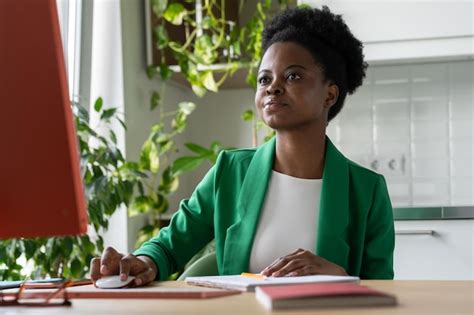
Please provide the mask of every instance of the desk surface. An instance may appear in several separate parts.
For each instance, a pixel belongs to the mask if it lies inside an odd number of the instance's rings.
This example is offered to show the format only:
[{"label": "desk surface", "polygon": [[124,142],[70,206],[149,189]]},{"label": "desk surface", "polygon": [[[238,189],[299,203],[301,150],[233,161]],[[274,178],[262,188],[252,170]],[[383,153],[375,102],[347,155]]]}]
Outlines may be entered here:
[{"label": "desk surface", "polygon": [[[394,307],[342,308],[282,311],[274,312],[280,315],[293,314],[316,314],[320,315],[329,314],[454,314],[474,314],[474,281],[408,281],[397,280],[393,281],[362,281],[361,284],[396,295],[398,299],[399,305]],[[73,306],[65,308],[61,307],[47,308],[0,308],[0,315],[29,314],[45,314],[49,315],[64,314],[92,314],[96,315],[105,314],[123,315],[134,314],[144,315],[153,314],[217,314],[221,315],[246,314],[269,314],[255,298],[254,293],[245,293],[224,297],[208,299],[163,299],[145,300],[133,299],[73,300]],[[153,285],[173,287],[186,287],[185,282],[158,282]]]}]

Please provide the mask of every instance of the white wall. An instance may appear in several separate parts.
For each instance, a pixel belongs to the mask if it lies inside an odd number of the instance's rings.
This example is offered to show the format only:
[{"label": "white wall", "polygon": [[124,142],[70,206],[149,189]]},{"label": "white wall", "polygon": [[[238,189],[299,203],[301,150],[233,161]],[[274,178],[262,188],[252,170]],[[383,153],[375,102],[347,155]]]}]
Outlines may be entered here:
[{"label": "white wall", "polygon": [[[195,100],[198,106],[194,114],[193,113],[189,122],[186,137],[186,142],[193,142],[207,147],[214,141],[218,141],[225,147],[252,147],[252,137],[251,124],[242,121],[241,114],[246,110],[254,108],[254,91],[250,87],[249,89],[233,90],[223,90],[217,93],[210,92],[200,99]],[[194,172],[183,177],[183,180],[188,181],[187,190],[182,192],[182,196],[189,196],[193,189],[211,166],[207,163]]]}]

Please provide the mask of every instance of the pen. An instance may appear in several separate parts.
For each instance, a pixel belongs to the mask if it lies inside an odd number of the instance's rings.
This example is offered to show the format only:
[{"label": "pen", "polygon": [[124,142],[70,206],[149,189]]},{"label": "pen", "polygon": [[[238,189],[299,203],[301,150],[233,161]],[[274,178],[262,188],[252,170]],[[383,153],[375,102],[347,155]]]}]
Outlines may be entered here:
[{"label": "pen", "polygon": [[268,277],[267,276],[259,274],[252,273],[248,273],[244,272],[240,274],[242,275],[240,276],[253,278],[257,279],[264,280]]}]

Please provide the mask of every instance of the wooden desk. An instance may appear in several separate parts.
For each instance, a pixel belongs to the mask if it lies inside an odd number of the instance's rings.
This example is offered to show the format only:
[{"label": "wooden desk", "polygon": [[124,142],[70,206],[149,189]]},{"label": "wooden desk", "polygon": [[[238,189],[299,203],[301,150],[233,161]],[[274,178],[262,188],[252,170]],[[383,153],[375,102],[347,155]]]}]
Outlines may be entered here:
[{"label": "wooden desk", "polygon": [[[320,315],[329,314],[428,314],[474,314],[474,281],[362,281],[361,283],[370,287],[394,294],[398,297],[399,305],[394,307],[344,308],[282,311],[274,312],[280,315],[299,314],[316,314]],[[0,315],[29,314],[45,314],[49,315],[70,314],[80,315],[85,314],[91,314],[98,315],[103,314],[126,315],[137,314],[141,315],[156,314],[210,314],[229,315],[238,314],[247,315],[270,314],[271,312],[265,310],[255,298],[253,293],[244,293],[237,295],[218,298],[197,300],[185,299],[162,299],[148,300],[128,299],[114,300],[110,299],[80,300],[73,300],[73,306],[68,308],[0,308]],[[154,285],[174,287],[183,287],[187,285],[182,282],[158,282]]]}]

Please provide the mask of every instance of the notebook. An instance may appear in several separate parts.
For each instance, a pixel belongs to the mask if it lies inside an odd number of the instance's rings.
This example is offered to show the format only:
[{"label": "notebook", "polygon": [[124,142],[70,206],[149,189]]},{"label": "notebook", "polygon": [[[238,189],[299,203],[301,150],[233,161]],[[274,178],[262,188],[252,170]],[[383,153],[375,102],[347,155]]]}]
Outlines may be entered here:
[{"label": "notebook", "polygon": [[187,284],[209,287],[252,292],[255,291],[255,287],[260,286],[268,286],[277,285],[294,284],[317,283],[340,282],[352,282],[359,283],[359,277],[345,276],[316,275],[292,277],[268,277],[261,279],[239,275],[226,275],[224,276],[187,277],[185,280]]},{"label": "notebook", "polygon": [[264,286],[256,288],[256,298],[264,307],[270,310],[277,309],[338,307],[371,306],[383,306],[396,305],[397,301],[396,297],[355,283],[314,283],[312,284],[305,284],[274,286],[270,287]]}]

